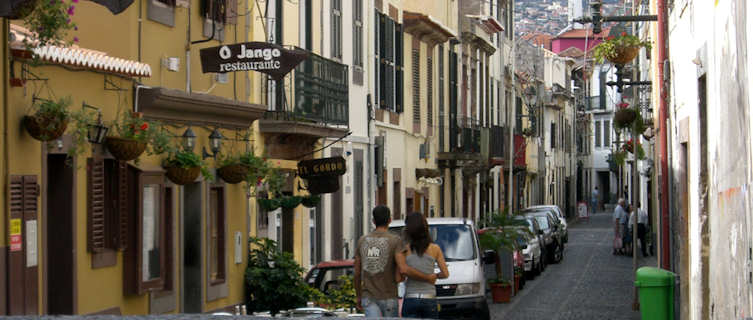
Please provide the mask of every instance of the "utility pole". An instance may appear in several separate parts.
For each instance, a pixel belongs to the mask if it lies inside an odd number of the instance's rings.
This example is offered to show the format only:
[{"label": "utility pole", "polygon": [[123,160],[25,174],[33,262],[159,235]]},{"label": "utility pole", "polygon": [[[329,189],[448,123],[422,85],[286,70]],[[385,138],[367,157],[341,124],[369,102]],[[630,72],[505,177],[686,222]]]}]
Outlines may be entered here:
[{"label": "utility pole", "polygon": [[[641,132],[634,132],[631,127],[632,133],[634,162],[632,166],[633,196],[632,195],[634,209],[633,230],[633,247],[633,275],[635,276],[637,269],[637,252],[638,214],[639,193],[640,179],[638,172],[638,149]],[[639,114],[637,121],[643,121],[643,117],[640,109],[637,86],[632,86],[633,94],[633,106],[638,108]],[[638,296],[638,290],[636,286],[633,286],[634,297],[633,306],[633,310],[637,310],[640,308]],[[634,80],[638,78],[637,67],[639,63],[634,66],[631,79]],[[637,7],[636,0],[632,0],[632,13],[635,14]],[[632,24],[632,31],[633,35],[637,35],[637,24]]]}]

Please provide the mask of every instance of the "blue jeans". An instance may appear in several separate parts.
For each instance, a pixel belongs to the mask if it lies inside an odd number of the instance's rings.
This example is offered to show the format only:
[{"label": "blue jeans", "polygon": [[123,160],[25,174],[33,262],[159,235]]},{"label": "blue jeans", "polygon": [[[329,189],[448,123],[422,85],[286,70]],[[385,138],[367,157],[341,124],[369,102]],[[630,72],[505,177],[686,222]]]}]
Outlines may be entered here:
[{"label": "blue jeans", "polygon": [[439,319],[438,310],[438,305],[436,299],[427,299],[407,298],[403,300],[402,313],[401,317],[408,318],[414,318],[435,319]]},{"label": "blue jeans", "polygon": [[396,298],[394,299],[376,300],[365,297],[361,298],[361,303],[364,310],[365,317],[369,318],[373,318],[390,317],[394,318],[398,316],[398,302]]}]

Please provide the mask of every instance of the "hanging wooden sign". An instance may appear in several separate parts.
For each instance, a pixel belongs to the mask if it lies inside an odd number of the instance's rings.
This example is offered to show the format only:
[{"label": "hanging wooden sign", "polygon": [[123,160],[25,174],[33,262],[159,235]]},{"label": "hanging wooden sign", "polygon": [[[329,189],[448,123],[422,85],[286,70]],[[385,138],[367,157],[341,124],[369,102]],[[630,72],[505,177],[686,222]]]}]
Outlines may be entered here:
[{"label": "hanging wooden sign", "polygon": [[257,71],[270,75],[273,79],[277,80],[281,79],[294,68],[308,57],[308,52],[297,49],[287,49],[282,46],[276,44],[263,42],[249,42],[243,43],[206,48],[200,50],[200,55],[203,73],[223,73],[241,71]]},{"label": "hanging wooden sign", "polygon": [[346,163],[344,158],[340,156],[327,158],[317,159],[300,161],[298,164],[298,173],[301,178],[307,179],[339,176],[345,174],[346,170]]}]

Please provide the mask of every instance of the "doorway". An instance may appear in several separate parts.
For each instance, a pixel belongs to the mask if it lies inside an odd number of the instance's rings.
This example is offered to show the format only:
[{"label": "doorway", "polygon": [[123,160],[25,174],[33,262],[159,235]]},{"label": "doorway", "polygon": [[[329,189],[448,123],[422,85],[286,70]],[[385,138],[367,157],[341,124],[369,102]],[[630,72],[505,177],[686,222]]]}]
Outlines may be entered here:
[{"label": "doorway", "polygon": [[183,198],[183,225],[182,240],[183,262],[183,270],[182,303],[183,313],[202,313],[202,274],[201,270],[202,262],[202,186],[201,182],[183,186],[184,197]]},{"label": "doorway", "polygon": [[597,173],[599,190],[600,192],[599,197],[600,197],[598,206],[604,211],[604,205],[616,199],[611,199],[610,180],[610,171],[599,171]]},{"label": "doorway", "polygon": [[47,313],[53,315],[71,315],[76,313],[75,286],[76,277],[74,239],[76,235],[74,225],[75,218],[74,205],[74,166],[66,163],[67,154],[51,154],[47,156],[46,191],[46,237],[47,271],[46,280],[47,289],[46,293]]}]

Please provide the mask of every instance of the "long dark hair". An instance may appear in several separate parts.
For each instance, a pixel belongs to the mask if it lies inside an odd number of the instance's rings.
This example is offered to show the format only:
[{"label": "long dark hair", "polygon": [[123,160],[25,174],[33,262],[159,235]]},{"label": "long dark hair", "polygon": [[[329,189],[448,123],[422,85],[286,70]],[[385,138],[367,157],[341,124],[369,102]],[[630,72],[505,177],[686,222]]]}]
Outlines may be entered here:
[{"label": "long dark hair", "polygon": [[406,237],[410,244],[411,251],[420,256],[425,252],[432,241],[429,233],[428,224],[424,216],[421,213],[415,212],[407,215],[405,222],[406,223],[405,232]]}]

